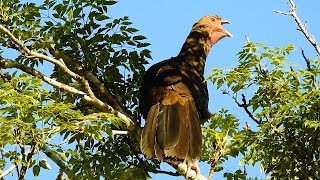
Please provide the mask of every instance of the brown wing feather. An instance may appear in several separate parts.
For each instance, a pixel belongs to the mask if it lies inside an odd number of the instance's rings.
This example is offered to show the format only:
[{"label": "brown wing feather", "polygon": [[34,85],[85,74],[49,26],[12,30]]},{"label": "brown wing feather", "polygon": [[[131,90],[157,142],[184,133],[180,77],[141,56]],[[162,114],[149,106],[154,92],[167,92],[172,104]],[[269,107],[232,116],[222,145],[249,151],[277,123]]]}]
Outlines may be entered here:
[{"label": "brown wing feather", "polygon": [[187,122],[189,123],[189,133],[190,139],[189,144],[188,159],[196,159],[199,155],[201,153],[202,137],[200,122],[199,116],[197,112],[196,106],[194,102],[195,101],[189,101],[188,104],[188,113],[189,113]]},{"label": "brown wing feather", "polygon": [[141,150],[145,155],[147,158],[151,158],[155,157],[155,151],[154,146],[155,148],[156,132],[156,126],[158,121],[157,118],[159,111],[160,106],[158,103],[150,108],[147,118],[147,120],[142,132],[140,146]]}]

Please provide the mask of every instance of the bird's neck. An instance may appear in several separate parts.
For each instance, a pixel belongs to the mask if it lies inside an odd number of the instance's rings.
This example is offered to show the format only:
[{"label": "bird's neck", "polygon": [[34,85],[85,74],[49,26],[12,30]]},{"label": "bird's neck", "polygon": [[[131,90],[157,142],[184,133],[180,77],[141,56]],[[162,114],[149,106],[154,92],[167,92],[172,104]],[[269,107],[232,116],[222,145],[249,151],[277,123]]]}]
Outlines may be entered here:
[{"label": "bird's neck", "polygon": [[192,31],[187,38],[181,49],[181,50],[178,56],[181,64],[185,67],[189,67],[196,73],[200,76],[203,76],[204,72],[205,63],[207,56],[208,55],[212,45],[208,39],[207,36],[202,33],[196,31]]}]

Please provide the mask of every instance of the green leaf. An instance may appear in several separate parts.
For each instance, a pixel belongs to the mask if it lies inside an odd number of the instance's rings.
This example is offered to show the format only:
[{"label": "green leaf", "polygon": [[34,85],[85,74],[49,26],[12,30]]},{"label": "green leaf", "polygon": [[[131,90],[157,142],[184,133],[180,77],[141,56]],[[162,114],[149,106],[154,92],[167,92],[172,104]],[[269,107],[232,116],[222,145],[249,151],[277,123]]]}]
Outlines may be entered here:
[{"label": "green leaf", "polygon": [[117,1],[112,1],[108,0],[103,3],[106,5],[113,5],[117,3]]},{"label": "green leaf", "polygon": [[82,10],[81,8],[75,8],[73,12],[73,17],[78,17],[80,13]]},{"label": "green leaf", "polygon": [[146,39],[146,37],[141,35],[137,36],[135,36],[134,35],[133,40],[142,40]]},{"label": "green leaf", "polygon": [[73,9],[70,9],[67,14],[68,14],[68,18],[70,22],[72,20],[74,16],[73,15],[73,11],[74,13]]},{"label": "green leaf", "polygon": [[51,167],[47,161],[46,159],[43,159],[39,161],[39,166],[42,168],[50,170],[51,168]]},{"label": "green leaf", "polygon": [[33,169],[33,175],[36,177],[38,177],[40,172],[40,166],[39,165],[35,165],[35,167],[34,165],[32,171]]}]

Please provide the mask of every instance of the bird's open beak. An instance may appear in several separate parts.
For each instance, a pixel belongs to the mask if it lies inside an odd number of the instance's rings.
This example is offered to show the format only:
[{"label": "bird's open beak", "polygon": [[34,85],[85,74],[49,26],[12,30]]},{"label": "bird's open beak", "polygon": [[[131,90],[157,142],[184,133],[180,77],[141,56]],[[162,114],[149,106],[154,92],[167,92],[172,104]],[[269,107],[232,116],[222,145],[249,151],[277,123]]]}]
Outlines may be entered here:
[{"label": "bird's open beak", "polygon": [[[233,35],[229,32],[227,30],[223,29],[227,36],[229,37],[233,37]],[[221,20],[221,25],[228,24],[230,24],[230,22],[226,20]]]}]

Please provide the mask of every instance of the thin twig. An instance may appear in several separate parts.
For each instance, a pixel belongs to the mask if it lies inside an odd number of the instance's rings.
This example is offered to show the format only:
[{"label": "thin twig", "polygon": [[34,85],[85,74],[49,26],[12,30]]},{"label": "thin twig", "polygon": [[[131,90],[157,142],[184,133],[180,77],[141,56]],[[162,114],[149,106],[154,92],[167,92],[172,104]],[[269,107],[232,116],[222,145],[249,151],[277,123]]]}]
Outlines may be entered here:
[{"label": "thin twig", "polygon": [[301,49],[300,47],[301,53],[306,63],[308,70],[311,71],[312,70],[311,66],[310,61],[306,56],[302,47]]},{"label": "thin twig", "polygon": [[160,170],[156,170],[152,173],[159,173],[166,174],[172,176],[179,176],[181,175],[177,172],[166,171]]},{"label": "thin twig", "polygon": [[243,102],[242,104],[238,102],[238,101],[234,96],[233,98],[236,103],[238,106],[243,108],[250,118],[258,124],[261,124],[261,121],[255,118],[253,114],[249,111],[248,106],[249,108],[249,105],[246,100],[246,96],[245,98],[244,94],[242,94],[242,102]]},{"label": "thin twig", "polygon": [[[301,47],[301,53],[306,63],[306,64],[308,71],[312,72],[312,70],[313,70],[311,66],[310,61],[306,56],[303,49]],[[315,88],[317,91],[318,87],[317,84],[317,80],[315,76],[313,74],[312,77],[312,84]]]},{"label": "thin twig", "polygon": [[297,24],[299,28],[299,32],[300,30],[304,35],[306,38],[315,49],[318,55],[320,55],[320,48],[316,41],[316,40],[313,36],[309,35],[309,34],[306,28],[305,24],[302,23],[300,19],[297,15],[296,11],[296,7],[293,1],[294,0],[288,0],[288,4],[290,8],[289,12],[283,12],[275,10],[273,10],[273,12],[284,15],[291,16],[293,17]]}]

